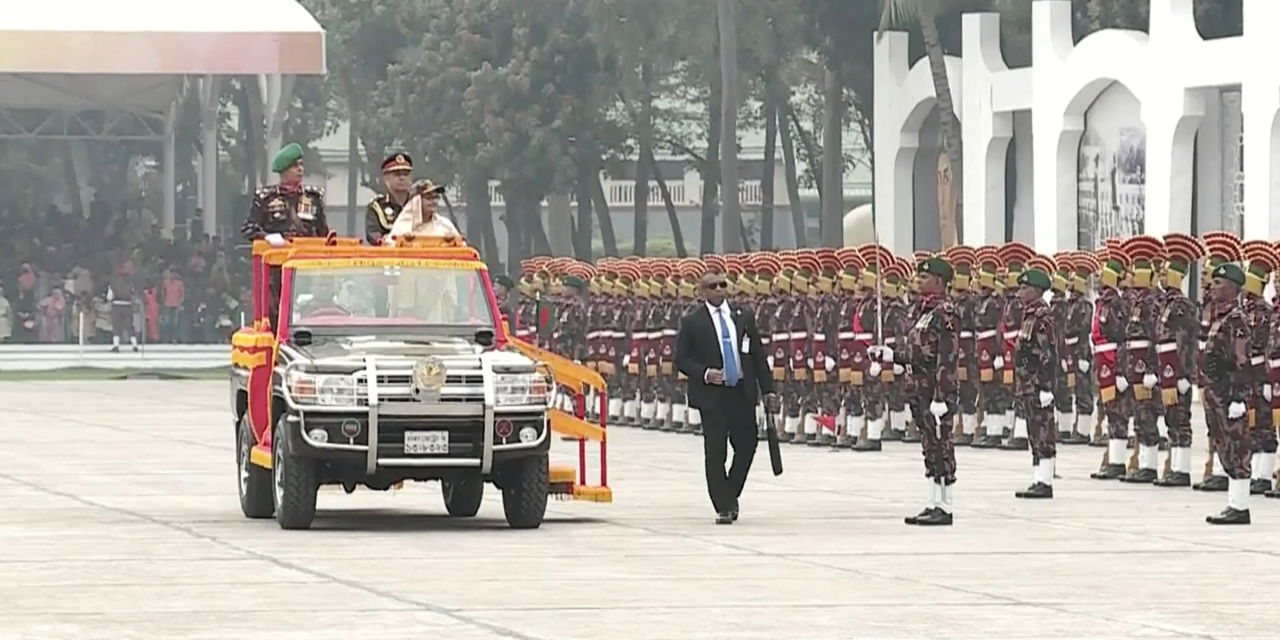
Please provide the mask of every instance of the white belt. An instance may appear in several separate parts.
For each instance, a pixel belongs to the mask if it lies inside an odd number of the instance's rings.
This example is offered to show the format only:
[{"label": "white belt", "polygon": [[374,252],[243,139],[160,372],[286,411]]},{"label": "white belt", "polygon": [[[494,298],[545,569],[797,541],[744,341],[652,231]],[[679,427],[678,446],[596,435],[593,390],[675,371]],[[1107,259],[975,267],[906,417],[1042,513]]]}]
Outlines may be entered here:
[{"label": "white belt", "polygon": [[604,332],[590,332],[586,334],[586,339],[591,340],[600,338]]},{"label": "white belt", "polygon": [[851,331],[846,332],[838,332],[838,339],[843,340],[848,340],[856,338],[856,334]]},{"label": "white belt", "polygon": [[813,340],[816,341],[825,341],[827,336],[823,333],[815,333],[813,336]]},{"label": "white belt", "polygon": [[894,344],[896,340],[896,338],[892,337],[888,337],[890,338],[886,338],[883,342],[887,345],[890,344]]},{"label": "white belt", "polygon": [[1253,356],[1250,360],[1250,364],[1255,366],[1262,364],[1267,361],[1266,360],[1265,356]]},{"label": "white belt", "polygon": [[1200,340],[1198,345],[1200,350],[1203,351],[1207,345],[1207,342],[1204,340]]},{"label": "white belt", "polygon": [[1002,335],[1006,340],[1015,339],[1017,338],[1020,332],[1018,331],[1007,331]]},{"label": "white belt", "polygon": [[1280,369],[1280,358],[1270,360],[1269,365],[1270,369]]},{"label": "white belt", "polygon": [[1157,353],[1166,353],[1176,351],[1177,347],[1177,342],[1168,342],[1157,345],[1156,350]]},{"label": "white belt", "polygon": [[972,331],[961,331],[959,335],[960,338],[970,338],[974,335]]},{"label": "white belt", "polygon": [[872,340],[874,337],[872,333],[858,333],[854,335],[854,339],[859,340]]},{"label": "white belt", "polygon": [[1114,343],[1104,343],[1102,344],[1095,344],[1093,347],[1093,352],[1094,354],[1110,352],[1115,351],[1118,346]]},{"label": "white belt", "polygon": [[1126,343],[1126,349],[1143,349],[1148,348],[1152,345],[1149,340],[1131,340]]},{"label": "white belt", "polygon": [[677,335],[677,331],[674,329],[664,329],[661,333],[662,336],[667,337],[674,337]]},{"label": "white belt", "polygon": [[992,338],[997,334],[997,330],[987,330],[978,332],[977,337],[980,339]]},{"label": "white belt", "polygon": [[1079,341],[1079,336],[1075,337],[1066,338],[1065,343],[1067,345],[1076,345]]},{"label": "white belt", "polygon": [[793,332],[789,334],[789,338],[793,340],[798,339],[803,339],[807,337],[808,333],[806,332]]},{"label": "white belt", "polygon": [[772,339],[777,341],[789,339],[790,335],[791,334],[783,332],[784,333],[776,333],[772,334]]}]

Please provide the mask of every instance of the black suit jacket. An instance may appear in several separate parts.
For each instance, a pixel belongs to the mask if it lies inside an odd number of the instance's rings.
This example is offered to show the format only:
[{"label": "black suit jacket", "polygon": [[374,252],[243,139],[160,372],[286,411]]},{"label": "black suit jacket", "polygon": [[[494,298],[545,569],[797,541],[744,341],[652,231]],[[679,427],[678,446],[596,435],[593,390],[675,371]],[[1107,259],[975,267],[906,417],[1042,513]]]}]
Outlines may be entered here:
[{"label": "black suit jacket", "polygon": [[[681,320],[676,342],[675,361],[677,369],[687,377],[687,396],[689,406],[700,410],[712,407],[720,395],[730,392],[726,387],[704,383],[707,369],[724,369],[724,364],[719,337],[713,318],[705,303],[701,303]],[[754,407],[760,395],[774,392],[773,380],[761,342],[754,315],[749,308],[730,305],[735,334],[733,344],[739,353],[741,384],[749,402]],[[746,353],[742,353],[744,336],[749,346]]]}]

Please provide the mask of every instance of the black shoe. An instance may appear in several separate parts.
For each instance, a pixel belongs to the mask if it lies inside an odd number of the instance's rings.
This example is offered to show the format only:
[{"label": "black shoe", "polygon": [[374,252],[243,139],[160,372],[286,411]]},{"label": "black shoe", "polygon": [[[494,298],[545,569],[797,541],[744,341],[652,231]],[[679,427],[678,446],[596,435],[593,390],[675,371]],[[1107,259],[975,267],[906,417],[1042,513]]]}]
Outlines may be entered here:
[{"label": "black shoe", "polygon": [[1109,438],[1104,437],[1099,439],[1092,439],[1089,443],[1089,447],[1099,448],[1103,448],[1109,446]]},{"label": "black shoe", "polygon": [[953,524],[953,515],[939,508],[935,508],[929,514],[923,514],[917,518],[915,524],[918,526],[949,526]]},{"label": "black shoe", "polygon": [[1065,438],[1060,438],[1058,442],[1065,445],[1088,445],[1092,443],[1090,437],[1085,435],[1072,433],[1067,435]]},{"label": "black shoe", "polygon": [[1159,451],[1168,451],[1169,449],[1168,438],[1160,438],[1158,443],[1158,447]]},{"label": "black shoe", "polygon": [[849,448],[856,452],[878,452],[882,450],[882,442],[879,440],[868,439],[860,440]]},{"label": "black shoe", "polygon": [[1058,431],[1056,437],[1056,443],[1064,443],[1073,437],[1073,432],[1069,431]]},{"label": "black shoe", "polygon": [[1124,477],[1126,473],[1126,468],[1125,464],[1109,464],[1100,468],[1099,471],[1093,473],[1090,477],[1096,480],[1114,480]]},{"label": "black shoe", "polygon": [[933,511],[938,510],[935,508],[926,508],[916,515],[903,518],[906,525],[917,525],[920,519],[928,517]]},{"label": "black shoe", "polygon": [[734,522],[738,521],[740,513],[739,507],[735,506],[730,513],[731,520]]},{"label": "black shoe", "polygon": [[661,425],[652,419],[643,419],[640,427],[644,430],[659,430]]},{"label": "black shoe", "polygon": [[905,434],[903,430],[888,429],[883,432],[882,437],[882,441],[903,441]]},{"label": "black shoe", "polygon": [[1036,482],[1024,490],[1015,492],[1015,498],[1030,499],[1052,499],[1054,494],[1052,486],[1041,482]]},{"label": "black shoe", "polygon": [[1251,523],[1251,518],[1249,510],[1240,510],[1229,507],[1216,515],[1206,517],[1206,522],[1210,524],[1219,525],[1246,525]]},{"label": "black shoe", "polygon": [[1158,472],[1153,469],[1138,469],[1133,472],[1121,478],[1120,481],[1125,483],[1146,484],[1154,483],[1158,478]]},{"label": "black shoe", "polygon": [[972,434],[962,434],[954,439],[954,446],[971,446],[975,438]]},{"label": "black shoe", "polygon": [[808,443],[809,446],[818,447],[830,447],[835,444],[835,440],[833,436],[825,434],[821,434],[816,439],[811,439]]},{"label": "black shoe", "polygon": [[681,429],[673,422],[664,421],[659,425],[659,430],[663,432],[676,432]]},{"label": "black shoe", "polygon": [[1192,487],[1195,490],[1205,492],[1223,492],[1227,491],[1229,484],[1229,479],[1225,476],[1210,476],[1199,483],[1193,484]]},{"label": "black shoe", "polygon": [[974,440],[970,445],[972,448],[985,449],[995,449],[1000,447],[1002,443],[1002,436],[985,435]]},{"label": "black shoe", "polygon": [[1190,474],[1185,472],[1171,472],[1164,477],[1153,482],[1153,486],[1166,487],[1189,487],[1192,485]]},{"label": "black shoe", "polygon": [[1010,438],[1007,442],[1003,443],[999,447],[999,449],[1009,451],[1025,451],[1029,450],[1029,443],[1027,438]]},{"label": "black shoe", "polygon": [[717,515],[715,522],[718,525],[729,525],[733,524],[734,520],[733,516],[731,512],[722,512]]},{"label": "black shoe", "polygon": [[119,346],[113,346],[110,350],[111,353],[119,353]]},{"label": "black shoe", "polygon": [[1274,490],[1270,491],[1264,492],[1264,496],[1268,498],[1274,498],[1272,499],[1280,498],[1280,491]]}]

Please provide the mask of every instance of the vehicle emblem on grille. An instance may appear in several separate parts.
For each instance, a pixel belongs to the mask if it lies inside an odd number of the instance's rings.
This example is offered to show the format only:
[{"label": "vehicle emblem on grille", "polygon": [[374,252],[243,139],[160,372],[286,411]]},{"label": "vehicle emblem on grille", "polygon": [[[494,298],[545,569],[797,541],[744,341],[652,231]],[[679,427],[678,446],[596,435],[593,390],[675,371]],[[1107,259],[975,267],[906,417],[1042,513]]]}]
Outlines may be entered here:
[{"label": "vehicle emblem on grille", "polygon": [[436,358],[428,357],[416,362],[412,373],[413,395],[417,400],[425,402],[435,401],[446,381],[446,375],[443,363]]}]

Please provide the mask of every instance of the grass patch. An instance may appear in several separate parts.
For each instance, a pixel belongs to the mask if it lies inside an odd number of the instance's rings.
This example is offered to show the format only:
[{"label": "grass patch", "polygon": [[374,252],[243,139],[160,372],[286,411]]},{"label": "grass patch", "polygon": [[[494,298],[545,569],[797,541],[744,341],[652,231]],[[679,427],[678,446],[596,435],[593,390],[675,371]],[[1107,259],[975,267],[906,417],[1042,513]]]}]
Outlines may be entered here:
[{"label": "grass patch", "polygon": [[0,381],[20,382],[31,381],[101,381],[124,380],[132,378],[205,380],[228,379],[230,368],[226,367],[207,369],[159,369],[137,368],[113,369],[85,367],[43,371],[0,371]]}]

